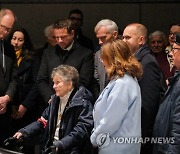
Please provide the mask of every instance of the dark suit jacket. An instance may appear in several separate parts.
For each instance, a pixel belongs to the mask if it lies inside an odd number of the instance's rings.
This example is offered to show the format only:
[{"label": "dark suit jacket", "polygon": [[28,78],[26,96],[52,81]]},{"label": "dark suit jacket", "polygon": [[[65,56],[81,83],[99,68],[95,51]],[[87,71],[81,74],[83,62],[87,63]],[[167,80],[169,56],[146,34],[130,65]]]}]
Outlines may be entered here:
[{"label": "dark suit jacket", "polygon": [[139,79],[139,84],[141,89],[142,99],[142,136],[145,137],[147,136],[148,137],[152,135],[152,132],[155,118],[158,110],[160,99],[161,93],[163,89],[161,83],[162,77],[160,73],[161,72],[157,62],[155,58],[151,53],[151,51],[147,45],[146,45],[142,47],[141,47],[137,53],[136,52],[135,56],[142,65],[143,69],[143,74],[141,79]]},{"label": "dark suit jacket", "polygon": [[73,66],[77,69],[80,75],[79,81],[79,85],[86,86],[84,87],[89,88],[93,77],[94,68],[93,51],[83,47],[75,42],[74,43],[72,49],[68,51],[66,55],[62,56],[61,51],[62,53],[62,49],[57,45],[54,47],[49,47],[44,51],[39,71],[37,79],[38,87],[41,94],[47,103],[50,98],[50,96],[54,93],[53,89],[53,85],[51,77],[52,69],[62,64],[65,64]]},{"label": "dark suit jacket", "polygon": [[107,81],[106,76],[106,71],[104,66],[100,59],[100,52],[102,51],[98,50],[95,55],[94,71],[94,78],[95,78],[99,85],[99,93],[101,93],[105,87],[106,85],[106,79]]},{"label": "dark suit jacket", "polygon": [[0,96],[9,95],[11,99],[13,98],[15,93],[17,82],[17,70],[16,61],[15,52],[12,46],[5,41],[4,42],[4,47],[5,61],[5,65],[6,67],[5,72],[1,64],[0,65]]},{"label": "dark suit jacket", "polygon": [[[6,42],[4,42],[4,46],[5,64],[6,67],[5,72],[1,64],[0,65],[0,96],[3,96],[7,94],[12,100],[15,94],[17,83],[17,79],[16,70],[17,72],[16,61],[15,52],[12,46]],[[1,122],[0,131],[0,146],[5,139],[11,135],[12,131],[11,121],[11,116],[10,118],[11,111],[9,107],[10,104],[11,106],[11,103],[8,103],[8,107],[6,113],[1,115],[0,113],[0,124]]]}]

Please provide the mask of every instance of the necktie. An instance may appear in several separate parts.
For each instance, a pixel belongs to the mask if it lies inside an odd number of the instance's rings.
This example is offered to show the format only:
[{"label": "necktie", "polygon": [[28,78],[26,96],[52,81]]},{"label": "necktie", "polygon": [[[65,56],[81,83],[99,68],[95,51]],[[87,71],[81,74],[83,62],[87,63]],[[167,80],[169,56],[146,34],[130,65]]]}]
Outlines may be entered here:
[{"label": "necktie", "polygon": [[4,41],[0,40],[0,61],[2,68],[3,66],[4,73],[6,69],[5,65],[5,61],[4,50],[3,42]]},{"label": "necktie", "polygon": [[0,40],[0,63],[2,67],[3,65],[3,59],[2,46],[2,40]]}]

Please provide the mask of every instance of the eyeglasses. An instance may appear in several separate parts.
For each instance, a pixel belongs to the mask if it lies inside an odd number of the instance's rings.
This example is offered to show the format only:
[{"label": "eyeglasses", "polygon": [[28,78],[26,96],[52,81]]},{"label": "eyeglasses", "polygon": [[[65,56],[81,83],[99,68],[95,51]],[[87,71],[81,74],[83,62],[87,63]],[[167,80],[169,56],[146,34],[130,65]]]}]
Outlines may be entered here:
[{"label": "eyeglasses", "polygon": [[170,38],[171,36],[174,37],[175,35],[175,33],[171,32],[170,31],[169,36]]},{"label": "eyeglasses", "polygon": [[82,18],[70,17],[70,20],[73,20],[82,21]]},{"label": "eyeglasses", "polygon": [[0,28],[3,29],[9,33],[10,32],[12,28],[9,28],[1,24],[0,23]]},{"label": "eyeglasses", "polygon": [[180,51],[180,48],[172,48],[172,52],[175,53],[179,51]]}]

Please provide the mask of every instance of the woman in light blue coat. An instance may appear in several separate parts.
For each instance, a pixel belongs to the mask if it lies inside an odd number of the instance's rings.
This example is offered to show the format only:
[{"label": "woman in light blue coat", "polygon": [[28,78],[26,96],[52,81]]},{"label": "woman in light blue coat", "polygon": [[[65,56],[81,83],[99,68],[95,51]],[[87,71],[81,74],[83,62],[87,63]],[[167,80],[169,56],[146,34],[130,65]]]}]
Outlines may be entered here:
[{"label": "woman in light blue coat", "polygon": [[116,40],[106,44],[102,48],[101,55],[101,59],[105,67],[108,78],[110,81],[97,100],[95,104],[93,113],[94,123],[94,128],[92,132],[91,139],[91,143],[95,146],[93,147],[98,147],[99,154],[139,154],[140,152],[141,123],[141,95],[140,88],[137,81],[136,77],[138,78],[142,75],[142,70],[141,66],[137,60],[133,56],[128,47],[126,43],[121,40]]}]

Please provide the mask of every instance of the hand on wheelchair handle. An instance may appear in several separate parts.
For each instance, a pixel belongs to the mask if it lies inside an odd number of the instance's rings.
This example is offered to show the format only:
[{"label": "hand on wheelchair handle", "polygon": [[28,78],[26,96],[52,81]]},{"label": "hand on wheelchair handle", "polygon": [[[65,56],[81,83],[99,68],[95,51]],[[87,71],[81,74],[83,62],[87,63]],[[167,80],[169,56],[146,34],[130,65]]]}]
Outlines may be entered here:
[{"label": "hand on wheelchair handle", "polygon": [[55,146],[51,146],[46,149],[45,150],[45,154],[56,154],[57,152],[56,151],[56,147]]},{"label": "hand on wheelchair handle", "polygon": [[19,140],[13,137],[10,137],[8,138],[4,141],[4,145],[7,146],[11,145],[16,143],[16,140]]},{"label": "hand on wheelchair handle", "polygon": [[15,150],[20,152],[23,148],[22,144],[23,138],[19,139],[12,137],[8,138],[3,142],[3,148],[11,150]]}]

